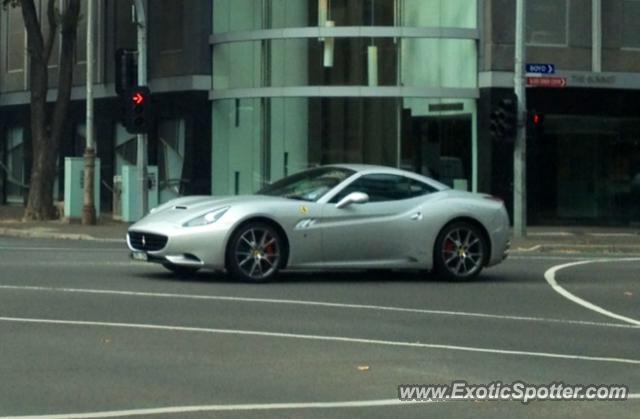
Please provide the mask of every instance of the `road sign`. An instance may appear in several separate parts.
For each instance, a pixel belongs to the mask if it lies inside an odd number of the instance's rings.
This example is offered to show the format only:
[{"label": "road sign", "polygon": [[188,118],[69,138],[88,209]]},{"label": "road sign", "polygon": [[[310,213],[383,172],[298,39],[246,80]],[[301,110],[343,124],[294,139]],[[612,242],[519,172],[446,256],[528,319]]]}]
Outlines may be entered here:
[{"label": "road sign", "polygon": [[530,87],[560,88],[564,88],[567,87],[567,77],[527,77],[527,86]]},{"label": "road sign", "polygon": [[526,73],[547,74],[554,74],[555,72],[555,65],[553,64],[543,64],[534,63],[530,64],[526,64]]}]

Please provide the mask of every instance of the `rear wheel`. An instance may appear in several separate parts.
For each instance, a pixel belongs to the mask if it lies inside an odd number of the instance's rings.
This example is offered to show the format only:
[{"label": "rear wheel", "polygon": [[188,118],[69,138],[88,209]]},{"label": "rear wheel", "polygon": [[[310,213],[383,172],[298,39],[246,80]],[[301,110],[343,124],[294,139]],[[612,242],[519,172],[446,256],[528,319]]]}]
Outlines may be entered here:
[{"label": "rear wheel", "polygon": [[459,280],[470,279],[476,276],[482,271],[487,253],[488,249],[487,243],[485,237],[477,227],[470,223],[461,221],[447,225],[440,233],[436,241],[434,253],[434,265],[437,274],[451,280]]},{"label": "rear wheel", "polygon": [[173,273],[177,275],[182,277],[185,276],[189,276],[195,274],[199,269],[199,268],[183,266],[173,264],[169,263],[163,263],[162,266]]},{"label": "rear wheel", "polygon": [[283,259],[283,240],[279,233],[270,225],[262,222],[251,222],[240,227],[232,236],[227,253],[227,267],[232,276],[243,281],[258,282],[267,281],[277,274]]}]

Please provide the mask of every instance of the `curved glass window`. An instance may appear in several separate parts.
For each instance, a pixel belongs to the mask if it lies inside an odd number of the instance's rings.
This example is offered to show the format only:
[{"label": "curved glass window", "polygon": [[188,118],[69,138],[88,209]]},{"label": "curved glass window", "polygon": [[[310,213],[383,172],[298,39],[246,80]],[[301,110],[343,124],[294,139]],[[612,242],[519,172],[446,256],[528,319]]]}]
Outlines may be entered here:
[{"label": "curved glass window", "polygon": [[477,8],[476,1],[470,0],[261,0],[214,0],[214,33],[219,33],[268,29],[326,26],[387,26],[474,28],[477,26]]},{"label": "curved glass window", "polygon": [[213,194],[252,193],[272,181],[307,168],[321,165],[343,163],[365,163],[399,167],[430,176],[450,186],[470,190],[472,177],[472,141],[474,134],[476,107],[474,99],[374,98],[334,98],[319,97],[315,98],[256,98],[215,100],[213,108]]},{"label": "curved glass window", "polygon": [[327,41],[321,41],[316,38],[298,38],[226,43],[214,45],[214,90],[245,88],[306,86],[386,86],[475,88],[477,84],[476,40],[457,39],[393,38],[334,38],[330,49],[326,47]]}]

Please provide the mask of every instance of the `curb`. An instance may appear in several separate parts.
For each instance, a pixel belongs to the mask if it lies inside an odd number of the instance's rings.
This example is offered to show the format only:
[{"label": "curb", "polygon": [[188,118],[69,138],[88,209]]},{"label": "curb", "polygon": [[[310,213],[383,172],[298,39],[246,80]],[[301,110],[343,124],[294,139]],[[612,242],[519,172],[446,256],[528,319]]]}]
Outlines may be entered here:
[{"label": "curb", "polygon": [[105,238],[96,237],[86,234],[49,232],[41,231],[31,231],[27,229],[22,229],[0,228],[0,236],[22,238],[44,239],[67,240],[74,240],[78,241],[80,240],[102,242],[109,242],[124,243],[125,239]]},{"label": "curb", "polygon": [[516,254],[556,253],[569,254],[594,253],[613,254],[640,254],[640,245],[618,245],[608,244],[604,245],[592,244],[547,244],[539,244],[528,247],[515,247],[511,249],[511,253]]}]

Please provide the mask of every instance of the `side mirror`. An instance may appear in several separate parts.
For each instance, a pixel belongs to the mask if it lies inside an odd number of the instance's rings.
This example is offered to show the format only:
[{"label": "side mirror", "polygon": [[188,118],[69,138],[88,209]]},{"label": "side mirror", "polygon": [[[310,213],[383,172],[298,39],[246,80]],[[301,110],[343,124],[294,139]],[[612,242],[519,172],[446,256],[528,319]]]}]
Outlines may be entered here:
[{"label": "side mirror", "polygon": [[336,204],[336,208],[340,209],[348,206],[352,204],[361,204],[365,203],[369,201],[369,197],[366,193],[358,192],[352,192],[343,198]]}]

